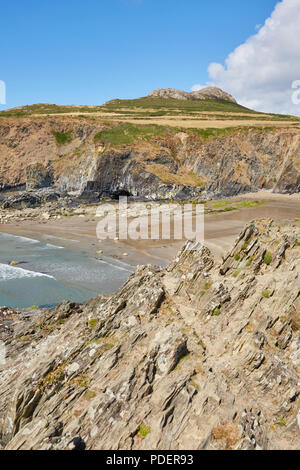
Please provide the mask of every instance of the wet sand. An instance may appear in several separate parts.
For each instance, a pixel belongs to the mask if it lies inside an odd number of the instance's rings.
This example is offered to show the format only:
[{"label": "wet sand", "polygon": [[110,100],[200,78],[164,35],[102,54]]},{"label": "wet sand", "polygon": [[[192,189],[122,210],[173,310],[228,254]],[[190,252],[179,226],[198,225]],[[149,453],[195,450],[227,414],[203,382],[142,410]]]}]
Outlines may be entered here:
[{"label": "wet sand", "polygon": [[[113,258],[121,260],[133,266],[140,264],[155,264],[164,266],[174,257],[186,240],[159,240],[155,241],[147,240],[131,240],[123,241],[105,240],[98,242],[96,234],[96,227],[99,220],[95,216],[95,208],[89,208],[85,216],[74,215],[57,219],[50,219],[46,221],[26,220],[0,225],[0,231],[12,234],[36,239],[92,255],[96,257],[106,259]],[[218,258],[231,248],[234,241],[247,222],[255,219],[268,218],[281,223],[288,221],[300,226],[300,195],[283,195],[260,192],[227,199],[231,206],[236,202],[260,200],[264,200],[264,204],[252,208],[242,207],[230,212],[222,212],[205,215],[205,243]],[[210,208],[218,201],[213,201],[205,206]],[[101,255],[96,252],[100,250],[104,251]]]}]

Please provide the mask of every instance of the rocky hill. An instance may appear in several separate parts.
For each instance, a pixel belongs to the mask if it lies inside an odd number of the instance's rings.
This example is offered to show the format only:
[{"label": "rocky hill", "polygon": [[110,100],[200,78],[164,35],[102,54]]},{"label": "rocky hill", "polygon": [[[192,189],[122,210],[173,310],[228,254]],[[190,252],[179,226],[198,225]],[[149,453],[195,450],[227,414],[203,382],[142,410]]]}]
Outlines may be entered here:
[{"label": "rocky hill", "polygon": [[233,248],[220,263],[215,261],[207,248],[189,241],[167,269],[150,266],[139,267],[119,292],[109,297],[101,296],[81,306],[65,302],[53,312],[49,310],[17,311],[2,307],[0,315],[0,340],[6,344],[6,363],[0,366],[0,442],[4,449],[277,449],[299,449],[300,427],[299,373],[300,369],[300,228],[289,226],[280,227],[270,221],[251,222],[240,235]]},{"label": "rocky hill", "polygon": [[[37,190],[47,188],[59,195],[68,193],[75,197],[96,201],[101,197],[116,197],[122,194],[143,199],[180,199],[184,200],[212,198],[235,195],[252,191],[266,190],[285,193],[294,193],[300,191],[300,132],[298,128],[289,127],[285,128],[205,129],[180,129],[163,126],[105,122],[95,119],[67,117],[9,118],[0,120],[0,183],[2,190],[17,189]],[[17,199],[12,198],[4,202],[6,208],[34,204],[34,193],[17,194]]]},{"label": "rocky hill", "polygon": [[216,87],[207,87],[200,90],[191,92],[187,92],[180,90],[172,89],[174,88],[157,89],[153,91],[149,94],[150,97],[167,98],[172,98],[180,100],[207,100],[207,99],[228,101],[234,103],[238,103],[233,96]]}]

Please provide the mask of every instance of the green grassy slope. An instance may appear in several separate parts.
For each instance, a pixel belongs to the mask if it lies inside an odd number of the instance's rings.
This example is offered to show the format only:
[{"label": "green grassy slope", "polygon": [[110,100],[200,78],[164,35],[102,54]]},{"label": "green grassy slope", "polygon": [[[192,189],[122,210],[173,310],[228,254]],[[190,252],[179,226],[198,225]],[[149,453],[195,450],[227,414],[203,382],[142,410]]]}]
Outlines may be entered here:
[{"label": "green grassy slope", "polygon": [[[220,120],[235,119],[235,113],[239,120],[252,120],[256,119],[263,120],[287,121],[291,120],[296,121],[300,119],[293,116],[271,114],[257,112],[235,103],[229,101],[209,99],[205,100],[181,100],[170,98],[166,99],[147,96],[138,99],[124,100],[117,99],[110,101],[101,106],[77,106],[46,104],[35,104],[12,109],[0,112],[0,117],[24,117],[33,115],[70,114],[80,115],[95,114],[112,114],[125,118],[142,119],[169,116],[204,119],[215,119]],[[206,116],[199,113],[209,113]]]},{"label": "green grassy slope", "polygon": [[145,97],[131,100],[114,100],[106,103],[103,107],[112,111],[118,110],[120,108],[131,110],[136,109],[145,110],[149,109],[166,111],[169,110],[177,110],[182,113],[197,112],[228,112],[251,113],[255,113],[255,112],[238,104],[233,103],[225,100],[215,100],[211,99],[205,100],[181,100],[170,98],[166,99],[166,98]]}]

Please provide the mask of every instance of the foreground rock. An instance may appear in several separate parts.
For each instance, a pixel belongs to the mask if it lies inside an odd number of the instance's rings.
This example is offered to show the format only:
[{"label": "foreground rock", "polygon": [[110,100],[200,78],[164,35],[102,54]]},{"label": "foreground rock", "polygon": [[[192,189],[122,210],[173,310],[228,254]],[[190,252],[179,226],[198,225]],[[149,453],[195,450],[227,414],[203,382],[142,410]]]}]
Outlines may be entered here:
[{"label": "foreground rock", "polygon": [[0,313],[0,340],[6,344],[6,362],[0,369],[0,439],[4,449],[295,449],[299,448],[300,428],[299,372],[300,364],[300,229],[290,226],[280,228],[268,220],[249,224],[241,234],[232,250],[218,265],[208,249],[189,241],[166,271],[153,266],[139,267],[120,291],[109,297],[101,296],[82,306],[65,302],[53,312],[47,310],[17,311],[3,308]]}]

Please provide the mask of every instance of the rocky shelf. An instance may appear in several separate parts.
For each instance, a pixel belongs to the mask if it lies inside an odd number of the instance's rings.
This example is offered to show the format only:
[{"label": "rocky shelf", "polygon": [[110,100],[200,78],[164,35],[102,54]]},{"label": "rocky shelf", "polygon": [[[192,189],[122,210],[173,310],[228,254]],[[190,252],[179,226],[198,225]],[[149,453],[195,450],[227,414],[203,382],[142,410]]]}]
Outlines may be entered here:
[{"label": "rocky shelf", "polygon": [[300,229],[291,225],[278,226],[270,220],[249,223],[240,235],[231,251],[218,263],[208,249],[194,242],[188,242],[166,270],[153,266],[139,266],[119,292],[108,297],[100,296],[84,305],[63,302],[55,311],[34,309],[23,311],[2,307],[0,313],[0,339],[6,346],[6,362],[0,366],[0,441],[3,449],[293,449],[299,448],[300,420],[299,383],[300,349]]}]

